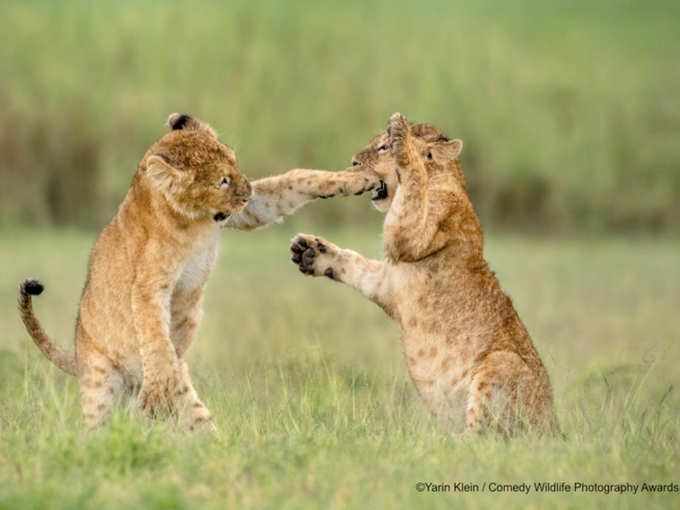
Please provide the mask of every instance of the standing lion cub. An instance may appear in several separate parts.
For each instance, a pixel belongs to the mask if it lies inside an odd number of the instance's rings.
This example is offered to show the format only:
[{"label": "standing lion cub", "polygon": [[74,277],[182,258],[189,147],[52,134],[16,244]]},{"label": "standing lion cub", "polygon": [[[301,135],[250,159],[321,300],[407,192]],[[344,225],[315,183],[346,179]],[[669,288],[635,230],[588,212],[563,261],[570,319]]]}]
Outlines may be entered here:
[{"label": "standing lion cub", "polygon": [[33,313],[31,296],[42,293],[43,285],[35,280],[25,280],[20,287],[19,304],[21,316],[27,330],[43,353],[62,370],[79,378],[83,417],[87,426],[96,426],[108,416],[116,397],[125,391],[131,393],[138,391],[138,405],[151,416],[163,410],[179,415],[183,426],[191,430],[198,426],[213,428],[211,415],[194,390],[184,356],[196,336],[202,313],[202,298],[205,285],[214,265],[220,228],[226,226],[248,229],[268,224],[312,199],[340,194],[358,194],[377,185],[378,179],[371,171],[325,172],[310,170],[292,170],[285,174],[256,181],[251,185],[238,169],[233,150],[219,142],[215,133],[209,125],[185,115],[173,114],[168,119],[171,130],[149,149],[142,159],[129,190],[116,215],[102,231],[92,251],[76,324],[75,355],[63,351],[50,341]]},{"label": "standing lion cub", "polygon": [[400,325],[404,352],[411,377],[420,395],[431,410],[458,430],[473,431],[489,429],[511,432],[529,427],[541,432],[557,432],[549,377],[526,329],[484,258],[482,230],[466,191],[466,186],[459,160],[462,144],[461,140],[450,140],[433,126],[408,124],[401,115],[395,114],[390,120],[388,132],[376,138],[352,160],[357,168],[368,167],[377,172],[382,181],[372,197],[376,207],[386,213],[383,232],[385,261],[368,260],[353,251],[341,248],[319,237],[301,234],[294,238],[291,248],[293,260],[304,274],[328,277],[352,286],[379,306]]}]

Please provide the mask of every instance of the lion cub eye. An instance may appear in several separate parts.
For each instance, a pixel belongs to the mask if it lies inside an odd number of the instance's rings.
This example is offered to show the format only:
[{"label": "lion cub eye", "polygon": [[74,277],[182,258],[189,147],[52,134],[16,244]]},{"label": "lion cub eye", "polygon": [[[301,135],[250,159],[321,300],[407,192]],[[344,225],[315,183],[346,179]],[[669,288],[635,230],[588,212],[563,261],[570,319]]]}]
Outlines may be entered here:
[{"label": "lion cub eye", "polygon": [[387,151],[388,147],[387,144],[384,144],[377,148],[378,153],[381,153]]},{"label": "lion cub eye", "polygon": [[223,177],[220,183],[220,187],[222,188],[226,188],[230,185],[231,179],[228,177]]},{"label": "lion cub eye", "polygon": [[427,159],[430,160],[433,158],[432,154],[433,153],[429,152],[427,154]]}]

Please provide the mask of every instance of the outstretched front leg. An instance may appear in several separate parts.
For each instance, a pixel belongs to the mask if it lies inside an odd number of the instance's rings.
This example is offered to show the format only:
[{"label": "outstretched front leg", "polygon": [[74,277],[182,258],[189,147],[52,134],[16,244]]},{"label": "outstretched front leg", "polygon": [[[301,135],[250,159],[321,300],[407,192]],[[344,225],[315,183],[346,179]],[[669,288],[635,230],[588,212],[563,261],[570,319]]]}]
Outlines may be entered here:
[{"label": "outstretched front leg", "polygon": [[297,169],[289,171],[281,175],[260,179],[252,182],[253,194],[246,207],[241,213],[232,216],[225,222],[225,226],[243,230],[248,230],[271,224],[281,220],[284,216],[292,214],[299,208],[311,201],[318,198],[328,198],[338,195],[359,195],[376,187],[379,182],[379,176],[370,170],[352,170],[351,168],[344,171],[332,172],[317,170]]},{"label": "outstretched front leg", "polygon": [[386,276],[387,265],[380,261],[367,259],[354,251],[340,248],[334,244],[322,238],[306,234],[298,234],[292,241],[290,248],[292,255],[292,260],[299,268],[302,273],[313,276],[325,276],[333,280],[347,284],[384,309],[388,314],[392,315],[394,310],[389,291],[389,280]]}]

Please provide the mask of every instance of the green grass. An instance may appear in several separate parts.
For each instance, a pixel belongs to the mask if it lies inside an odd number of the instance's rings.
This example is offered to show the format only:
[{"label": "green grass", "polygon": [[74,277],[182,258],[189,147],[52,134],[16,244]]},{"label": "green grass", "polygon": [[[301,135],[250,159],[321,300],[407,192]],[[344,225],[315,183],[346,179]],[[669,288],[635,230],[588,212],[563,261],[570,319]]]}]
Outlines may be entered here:
[{"label": "green grass", "polygon": [[[345,168],[353,154],[386,125],[389,114],[399,110],[414,120],[434,123],[465,142],[463,161],[474,200],[486,225],[530,229],[585,231],[653,229],[680,232],[680,145],[676,141],[680,127],[679,4],[673,0],[617,0],[560,2],[483,0],[476,2],[437,0],[426,2],[393,1],[199,2],[122,1],[118,2],[11,0],[0,4],[7,44],[0,45],[0,175],[0,223],[100,225],[117,205],[144,150],[164,132],[163,122],[171,111],[187,111],[210,121],[237,150],[239,164],[251,178],[296,167]],[[362,218],[363,209],[339,200],[319,212],[317,225],[339,225],[345,217]]]},{"label": "green grass", "polygon": [[[677,482],[680,471],[680,404],[677,363],[680,358],[680,272],[677,241],[614,238],[602,239],[542,240],[523,237],[492,237],[487,244],[487,256],[527,325],[553,379],[558,416],[568,440],[475,438],[464,441],[450,436],[424,409],[407,376],[395,325],[380,310],[349,289],[323,279],[303,278],[288,260],[287,241],[298,229],[309,230],[314,213],[304,212],[297,221],[251,233],[224,231],[219,263],[207,291],[205,323],[189,357],[199,393],[213,411],[219,430],[215,435],[186,435],[163,423],[151,423],[138,417],[131,403],[123,403],[109,424],[90,434],[81,427],[76,382],[47,363],[24,332],[15,307],[17,284],[25,276],[41,277],[48,289],[36,302],[38,314],[48,332],[62,345],[71,345],[73,325],[88,252],[95,235],[73,230],[48,231],[24,230],[0,231],[0,478],[0,508],[427,508],[677,508],[679,495],[495,494],[418,493],[415,483],[568,481],[603,482]],[[353,224],[341,231],[318,231],[332,240],[375,257],[381,253],[377,231]]]}]

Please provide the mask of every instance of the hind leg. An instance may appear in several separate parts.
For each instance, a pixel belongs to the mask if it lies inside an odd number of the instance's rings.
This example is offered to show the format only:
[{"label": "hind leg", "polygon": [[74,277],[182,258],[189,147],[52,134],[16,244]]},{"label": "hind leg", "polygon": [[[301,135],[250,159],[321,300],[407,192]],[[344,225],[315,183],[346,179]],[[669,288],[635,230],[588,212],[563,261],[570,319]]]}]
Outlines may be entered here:
[{"label": "hind leg", "polygon": [[95,351],[79,353],[79,364],[80,374],[79,378],[81,403],[85,425],[90,429],[103,423],[110,415],[115,399],[121,394],[123,387],[123,378],[119,371],[114,367],[108,358]]},{"label": "hind leg", "polygon": [[500,351],[490,354],[472,379],[468,401],[466,408],[466,433],[481,432],[491,429],[504,433],[513,432],[517,428],[522,425],[521,420],[526,409],[519,409],[519,395],[533,379],[530,370],[521,358],[516,353]]},{"label": "hind leg", "polygon": [[198,429],[217,430],[212,420],[211,412],[199,398],[193,386],[186,361],[180,358],[181,378],[184,384],[186,390],[180,397],[180,402],[178,406],[180,411],[180,419],[183,426],[187,429],[191,431]]}]

